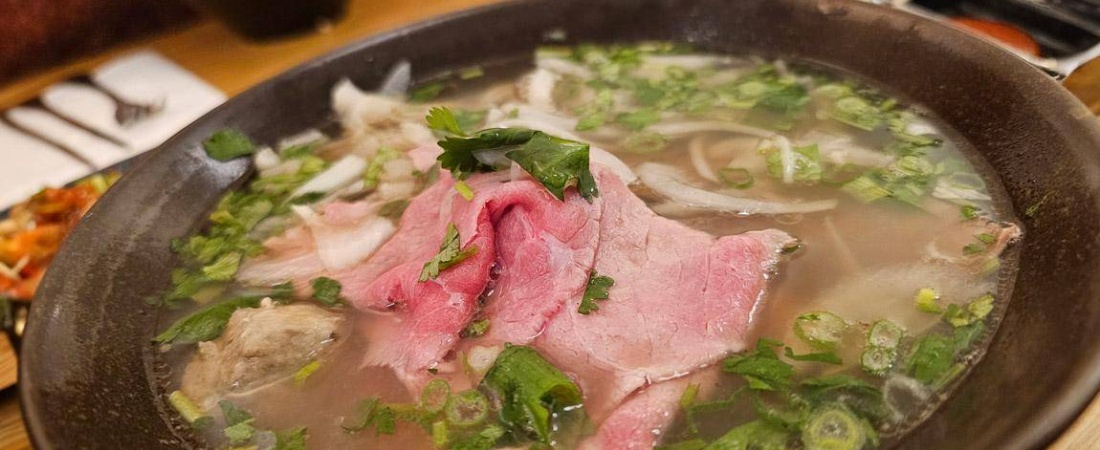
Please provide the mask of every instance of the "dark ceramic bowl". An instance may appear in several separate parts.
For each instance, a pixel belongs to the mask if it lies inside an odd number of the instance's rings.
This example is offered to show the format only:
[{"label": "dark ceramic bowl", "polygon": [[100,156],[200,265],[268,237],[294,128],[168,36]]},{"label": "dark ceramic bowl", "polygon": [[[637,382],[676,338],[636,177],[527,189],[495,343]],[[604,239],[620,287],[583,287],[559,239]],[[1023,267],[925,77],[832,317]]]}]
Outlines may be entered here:
[{"label": "dark ceramic bowl", "polygon": [[1026,229],[1015,277],[1003,285],[1011,300],[988,354],[948,400],[929,419],[890,447],[910,449],[1038,449],[1053,440],[1085,406],[1100,385],[1100,162],[1100,131],[1093,116],[1055,82],[1003,50],[943,25],[903,13],[851,1],[755,0],[538,0],[503,4],[434,20],[369,39],[304,65],[235,98],[174,137],[112,189],[71,236],[40,289],[24,344],[20,386],[28,426],[37,448],[192,448],[187,432],[178,429],[153,379],[156,312],[143,301],[167,286],[175,260],[168,247],[171,239],[194,232],[222,193],[238,184],[248,172],[247,161],[219,163],[205,157],[199,143],[215,130],[233,126],[269,144],[288,134],[332,124],[329,89],[344,76],[361,86],[376,86],[392,64],[407,58],[420,75],[508,58],[528,58],[548,30],[563,29],[571,41],[683,40],[717,52],[762,54],[821,62],[868,77],[927,107],[955,130],[994,184],[999,181]]}]

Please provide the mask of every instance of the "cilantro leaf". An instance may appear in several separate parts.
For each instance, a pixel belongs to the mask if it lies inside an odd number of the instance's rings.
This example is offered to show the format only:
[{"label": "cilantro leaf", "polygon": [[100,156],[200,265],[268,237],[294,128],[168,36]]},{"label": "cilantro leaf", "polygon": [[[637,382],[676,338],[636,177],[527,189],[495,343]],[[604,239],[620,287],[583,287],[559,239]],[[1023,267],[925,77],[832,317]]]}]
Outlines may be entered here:
[{"label": "cilantro leaf", "polygon": [[228,426],[223,429],[223,433],[231,445],[240,445],[246,443],[251,440],[256,430],[253,425],[255,419],[250,419]]},{"label": "cilantro leaf", "polygon": [[275,450],[306,450],[305,442],[308,434],[306,428],[302,427],[276,433],[276,441]]},{"label": "cilantro leaf", "polygon": [[237,130],[229,129],[224,129],[214,133],[210,138],[203,142],[203,148],[210,157],[223,162],[242,156],[249,155],[256,151],[255,146],[247,136]]},{"label": "cilantro leaf", "polygon": [[917,380],[926,385],[933,383],[950,369],[955,357],[955,343],[953,338],[937,335],[928,335],[918,341],[910,358],[907,369]]},{"label": "cilantro leaf", "polygon": [[436,279],[441,272],[461,262],[467,258],[476,254],[479,249],[475,246],[470,246],[464,249],[460,248],[461,244],[461,240],[456,226],[452,223],[449,224],[438,254],[424,264],[422,271],[418,279],[419,282],[424,282],[430,279]]},{"label": "cilantro leaf", "polygon": [[784,450],[788,448],[787,442],[789,439],[790,433],[782,428],[760,420],[756,420],[739,426],[729,431],[705,448],[719,450]]},{"label": "cilantro leaf", "polygon": [[581,143],[552,137],[542,132],[536,132],[528,142],[518,149],[506,153],[506,157],[516,162],[560,200],[564,200],[564,189],[575,182],[579,193],[590,202],[599,195],[597,187],[589,166],[589,145]]},{"label": "cilantro leaf", "polygon": [[728,373],[740,375],[747,381],[750,389],[771,391],[786,390],[793,384],[794,367],[780,360],[772,348],[783,344],[769,339],[760,339],[755,350],[732,355],[723,361],[723,370]]},{"label": "cilantro leaf", "polygon": [[319,277],[311,280],[311,286],[313,290],[313,298],[319,302],[327,306],[335,306],[345,303],[340,294],[343,286],[336,280],[326,277]]},{"label": "cilantro leaf", "polygon": [[[480,131],[469,137],[449,136],[438,143],[445,151],[437,158],[441,163],[442,168],[450,170],[455,177],[461,180],[474,173],[497,171],[497,167],[482,162],[475,155],[479,152],[495,151],[504,152],[506,158],[516,162],[560,200],[564,200],[564,189],[575,184],[580,194],[589,201],[598,196],[598,189],[589,168],[589,146],[582,143],[553,137],[541,132],[523,128],[495,128]],[[440,125],[448,127],[455,124],[444,124]],[[440,117],[440,121],[450,122]]]},{"label": "cilantro leaf", "polygon": [[582,396],[579,388],[559,370],[548,362],[532,348],[524,346],[508,346],[498,357],[481,382],[481,387],[494,394],[501,406],[499,413],[500,423],[509,429],[546,444],[550,444],[551,420],[554,414],[582,402]]},{"label": "cilantro leaf", "polygon": [[253,419],[253,416],[245,410],[237,407],[231,402],[227,400],[221,400],[218,403],[227,424],[231,426],[239,424],[247,421]]},{"label": "cilantro leaf", "polygon": [[479,151],[499,149],[525,144],[538,132],[522,128],[494,128],[480,131],[469,137],[448,136],[438,144],[445,150],[437,158],[443,168],[451,171],[456,178],[463,179],[474,173],[489,172],[495,171],[497,169],[481,162],[475,157],[475,152]]},{"label": "cilantro leaf", "polygon": [[598,300],[605,300],[609,298],[608,290],[614,285],[615,281],[610,277],[598,275],[595,271],[592,271],[589,278],[581,303],[578,308],[578,313],[586,315],[599,310],[599,305],[595,302]]},{"label": "cilantro leaf", "polygon": [[351,432],[359,432],[374,427],[376,435],[388,434],[394,434],[396,430],[396,415],[392,408],[386,405],[382,404],[378,398],[368,398],[360,402],[357,408],[358,412],[354,423],[347,425],[342,425],[345,430]]},{"label": "cilantro leaf", "polygon": [[433,107],[426,118],[426,120],[430,129],[442,132],[446,134],[462,137],[468,136],[462,129],[453,113],[447,107]]},{"label": "cilantro leaf", "polygon": [[162,343],[185,344],[212,340],[221,335],[233,313],[238,309],[258,307],[263,297],[259,296],[245,296],[209,306],[198,311],[186,317],[180,319],[159,335],[154,338],[155,342]]}]

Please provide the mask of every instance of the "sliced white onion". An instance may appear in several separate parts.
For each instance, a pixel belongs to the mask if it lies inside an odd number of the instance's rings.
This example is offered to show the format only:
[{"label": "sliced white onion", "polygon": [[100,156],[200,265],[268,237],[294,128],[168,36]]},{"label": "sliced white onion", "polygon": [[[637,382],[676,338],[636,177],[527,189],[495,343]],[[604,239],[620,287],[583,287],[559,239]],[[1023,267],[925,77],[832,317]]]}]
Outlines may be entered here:
[{"label": "sliced white onion", "polygon": [[773,139],[780,153],[780,157],[783,171],[783,182],[787,184],[793,184],[795,172],[795,157],[793,149],[789,140],[785,137],[776,135]]},{"label": "sliced white onion", "polygon": [[816,130],[812,130],[804,135],[799,140],[805,145],[816,144],[823,158],[832,164],[840,166],[850,164],[862,167],[884,167],[895,161],[895,157],[886,153],[855,144],[850,137],[833,134]]},{"label": "sliced white onion", "polygon": [[270,170],[280,165],[282,162],[279,156],[269,147],[264,147],[255,153],[253,160],[255,168],[262,172],[268,170]]},{"label": "sliced white onion", "polygon": [[704,142],[705,136],[697,136],[690,141],[689,148],[689,152],[693,166],[697,173],[703,178],[716,183],[721,182],[707,161]]},{"label": "sliced white onion", "polygon": [[327,141],[328,137],[317,129],[309,129],[303,132],[281,139],[277,147],[282,151],[283,150],[291,147],[310,144]]},{"label": "sliced white onion", "polygon": [[659,194],[673,201],[693,207],[735,213],[741,215],[807,213],[828,210],[836,207],[837,201],[833,199],[820,201],[781,203],[734,197],[698,188],[684,183],[678,170],[670,166],[654,163],[645,163],[637,168],[637,173],[642,182]]},{"label": "sliced white onion", "polygon": [[351,183],[360,178],[367,165],[367,161],[355,155],[347,155],[339,160],[327,169],[311,179],[294,191],[292,198],[308,193],[319,192],[327,193]]},{"label": "sliced white onion", "polygon": [[403,104],[402,101],[391,97],[362,91],[348,80],[344,79],[335,85],[332,92],[332,101],[333,107],[345,128],[354,131],[364,131],[365,125],[390,120],[396,116]]},{"label": "sliced white onion", "polygon": [[625,184],[629,185],[638,182],[638,177],[628,165],[612,153],[597,147],[590,147],[589,154],[591,163],[599,164],[605,167],[617,176]]},{"label": "sliced white onion", "polygon": [[309,207],[300,205],[291,207],[295,214],[301,217],[313,236],[319,258],[330,272],[341,270],[367,258],[391,237],[396,230],[396,226],[388,219],[377,216],[366,218],[354,226],[334,226],[328,224]]},{"label": "sliced white onion", "polygon": [[537,108],[547,110],[554,110],[555,108],[553,97],[553,92],[555,87],[560,79],[560,75],[545,69],[537,69],[521,80],[519,85],[521,96],[531,105]]},{"label": "sliced white onion", "polygon": [[647,130],[671,137],[678,137],[690,134],[715,131],[720,132],[729,132],[750,135],[765,138],[770,138],[776,135],[776,133],[766,130],[737,123],[718,121],[693,121],[689,122],[661,123],[651,125]]},{"label": "sliced white onion", "polygon": [[377,91],[379,94],[394,97],[403,97],[406,93],[411,85],[411,64],[406,60],[402,60],[394,65],[390,70],[380,85]]}]

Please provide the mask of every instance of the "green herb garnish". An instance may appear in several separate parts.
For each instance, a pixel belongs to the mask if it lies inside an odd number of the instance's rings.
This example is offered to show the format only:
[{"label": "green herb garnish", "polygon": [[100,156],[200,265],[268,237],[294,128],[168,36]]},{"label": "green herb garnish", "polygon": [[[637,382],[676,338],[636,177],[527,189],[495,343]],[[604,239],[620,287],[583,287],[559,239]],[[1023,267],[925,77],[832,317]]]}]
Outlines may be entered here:
[{"label": "green herb garnish", "polygon": [[221,335],[233,314],[237,309],[246,308],[255,308],[259,306],[264,296],[246,296],[225,301],[214,305],[208,306],[188,316],[178,320],[165,331],[154,338],[155,341],[160,343],[185,344],[213,340]]},{"label": "green herb garnish", "polygon": [[570,379],[544,359],[532,348],[524,346],[508,346],[498,357],[481,382],[481,388],[491,392],[500,403],[499,420],[504,427],[543,444],[551,443],[551,421],[554,414],[568,408],[581,404],[583,398],[579,389]]},{"label": "green herb garnish", "polygon": [[313,290],[312,298],[316,300],[324,305],[332,307],[345,303],[344,299],[340,295],[343,286],[336,280],[326,277],[319,277],[311,280],[311,286]]},{"label": "green herb garnish", "polygon": [[461,247],[461,240],[456,226],[453,224],[449,224],[438,254],[424,264],[422,271],[418,279],[421,283],[431,279],[436,279],[441,272],[455,265],[476,254],[479,249],[475,246],[469,246],[463,250]]},{"label": "green herb garnish", "polygon": [[256,147],[246,135],[236,130],[230,129],[226,129],[215,132],[210,138],[203,142],[203,147],[209,157],[222,161],[227,161],[238,157],[252,154],[256,151]]},{"label": "green herb garnish", "polygon": [[614,285],[615,281],[610,277],[598,275],[594,270],[590,274],[587,285],[577,312],[586,315],[601,309],[596,301],[602,301],[609,298],[608,290]]}]

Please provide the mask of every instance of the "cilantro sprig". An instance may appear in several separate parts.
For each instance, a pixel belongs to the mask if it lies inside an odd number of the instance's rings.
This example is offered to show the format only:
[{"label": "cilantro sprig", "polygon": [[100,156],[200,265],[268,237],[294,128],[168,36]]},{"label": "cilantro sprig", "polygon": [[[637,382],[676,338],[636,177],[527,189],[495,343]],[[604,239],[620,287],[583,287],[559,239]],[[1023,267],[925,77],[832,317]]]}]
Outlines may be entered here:
[{"label": "cilantro sprig", "polygon": [[436,279],[440,273],[474,255],[478,252],[478,246],[469,246],[465,248],[461,248],[461,239],[456,226],[453,223],[449,224],[438,253],[432,259],[425,263],[418,279],[419,282],[425,282],[430,279]]},{"label": "cilantro sprig", "polygon": [[503,169],[483,162],[477,155],[481,152],[500,152],[506,158],[517,163],[558,199],[563,201],[565,189],[573,185],[585,199],[590,201],[600,194],[589,166],[589,144],[554,137],[540,131],[523,128],[491,128],[468,135],[459,125],[455,115],[445,108],[434,108],[426,119],[432,128],[448,135],[438,144],[445,150],[438,158],[443,168],[451,171],[454,176],[461,180],[475,173],[492,172]]}]

